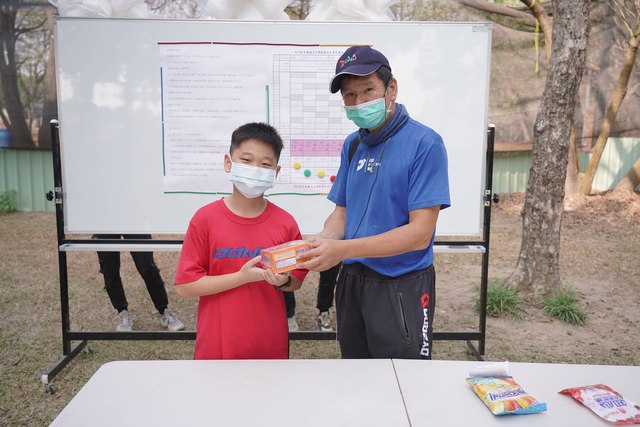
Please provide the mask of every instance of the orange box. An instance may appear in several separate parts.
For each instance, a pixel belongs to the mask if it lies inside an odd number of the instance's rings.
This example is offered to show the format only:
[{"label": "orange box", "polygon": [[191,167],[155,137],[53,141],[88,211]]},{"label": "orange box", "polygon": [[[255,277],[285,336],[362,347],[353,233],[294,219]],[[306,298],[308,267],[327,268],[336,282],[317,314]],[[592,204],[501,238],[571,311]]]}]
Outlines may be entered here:
[{"label": "orange box", "polygon": [[297,265],[296,256],[309,250],[311,248],[306,240],[295,240],[292,241],[261,250],[261,263],[264,268],[269,268],[276,273],[281,273],[296,269]]}]

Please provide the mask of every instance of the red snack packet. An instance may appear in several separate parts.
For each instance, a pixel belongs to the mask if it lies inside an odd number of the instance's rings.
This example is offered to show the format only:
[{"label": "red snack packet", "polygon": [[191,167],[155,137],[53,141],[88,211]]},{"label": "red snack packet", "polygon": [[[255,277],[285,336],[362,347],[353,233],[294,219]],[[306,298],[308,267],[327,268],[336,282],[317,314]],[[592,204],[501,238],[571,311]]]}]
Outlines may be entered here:
[{"label": "red snack packet", "polygon": [[628,400],[625,400],[622,395],[605,385],[601,384],[588,386],[571,388],[560,391],[559,393],[569,395],[580,402],[602,418],[616,424],[640,424],[640,406]]}]

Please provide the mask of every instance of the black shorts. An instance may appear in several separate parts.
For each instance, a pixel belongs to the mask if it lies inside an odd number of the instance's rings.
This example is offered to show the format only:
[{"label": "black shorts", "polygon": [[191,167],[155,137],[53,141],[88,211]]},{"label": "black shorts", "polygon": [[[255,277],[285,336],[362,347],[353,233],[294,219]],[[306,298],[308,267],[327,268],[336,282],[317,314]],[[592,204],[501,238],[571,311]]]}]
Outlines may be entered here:
[{"label": "black shorts", "polygon": [[432,264],[426,269],[414,271],[398,277],[390,277],[379,274],[360,263],[343,265],[336,289],[337,334],[343,358],[380,358],[431,359],[433,328],[433,320],[435,308],[435,271]]}]

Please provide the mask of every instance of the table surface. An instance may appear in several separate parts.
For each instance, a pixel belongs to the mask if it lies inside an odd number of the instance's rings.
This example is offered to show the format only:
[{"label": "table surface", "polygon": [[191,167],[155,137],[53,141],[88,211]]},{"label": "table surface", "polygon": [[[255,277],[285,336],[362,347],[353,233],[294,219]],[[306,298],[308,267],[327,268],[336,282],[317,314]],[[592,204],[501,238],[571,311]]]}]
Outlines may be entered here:
[{"label": "table surface", "polygon": [[510,363],[510,373],[528,393],[549,407],[546,413],[516,416],[493,416],[465,382],[469,370],[484,362],[464,361],[376,360],[337,360],[125,361],[107,363],[98,370],[51,424],[55,426],[140,426],[299,426],[465,426],[473,425],[556,426],[611,426],[571,397],[557,393],[565,388],[604,383],[636,403],[640,400],[640,367],[618,366]]},{"label": "table surface", "polygon": [[393,359],[394,365],[412,427],[431,426],[433,418],[444,421],[441,425],[449,427],[478,425],[483,426],[610,426],[614,424],[605,421],[572,397],[558,393],[562,389],[604,383],[637,404],[640,400],[640,367],[623,366],[517,363],[509,362],[509,373],[522,387],[526,392],[540,402],[547,403],[547,412],[523,415],[494,416],[466,382],[469,370],[482,362],[452,361],[431,361],[427,367],[419,360],[401,360]]},{"label": "table surface", "polygon": [[100,368],[53,422],[52,426],[271,426],[285,427],[290,426],[409,426],[391,360],[259,360],[191,361],[132,361],[107,363]]}]

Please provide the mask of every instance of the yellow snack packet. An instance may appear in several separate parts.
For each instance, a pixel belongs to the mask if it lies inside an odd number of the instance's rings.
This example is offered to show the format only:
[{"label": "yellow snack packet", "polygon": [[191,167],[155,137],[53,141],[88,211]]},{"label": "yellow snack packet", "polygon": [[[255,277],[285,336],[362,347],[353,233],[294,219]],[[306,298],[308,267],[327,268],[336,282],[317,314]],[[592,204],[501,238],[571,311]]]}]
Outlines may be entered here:
[{"label": "yellow snack packet", "polygon": [[534,398],[526,393],[520,385],[510,376],[502,376],[498,377],[471,377],[466,380],[476,394],[485,404],[494,415],[519,414],[528,414],[542,412],[547,410],[546,403],[540,403]]}]

